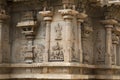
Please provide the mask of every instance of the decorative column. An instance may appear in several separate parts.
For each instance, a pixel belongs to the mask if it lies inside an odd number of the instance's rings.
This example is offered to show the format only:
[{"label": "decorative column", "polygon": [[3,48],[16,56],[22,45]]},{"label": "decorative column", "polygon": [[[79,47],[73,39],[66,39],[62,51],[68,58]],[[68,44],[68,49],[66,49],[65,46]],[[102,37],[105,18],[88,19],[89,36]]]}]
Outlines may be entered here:
[{"label": "decorative column", "polygon": [[50,40],[51,26],[52,16],[52,12],[50,11],[44,11],[46,10],[38,12],[44,17],[44,21],[46,22],[46,31],[45,42],[46,40],[45,47],[45,54],[43,55],[44,57],[44,62],[48,62],[49,58],[48,56],[50,52]]},{"label": "decorative column", "polygon": [[77,39],[79,44],[78,45],[79,51],[78,51],[80,55],[80,63],[83,63],[83,57],[82,46],[81,33],[81,23],[83,23],[85,18],[88,16],[84,13],[79,13],[77,17],[77,28],[78,32],[77,30],[78,34],[78,39]]},{"label": "decorative column", "polygon": [[119,43],[119,38],[114,32],[112,35],[112,42],[113,46],[112,49],[113,47],[112,52],[113,50],[112,55],[112,63],[113,65],[117,65],[117,46]]},{"label": "decorative column", "polygon": [[26,11],[22,17],[20,22],[18,22],[17,27],[20,27],[22,29],[22,33],[24,34],[27,41],[26,44],[28,44],[24,47],[26,48],[24,52],[25,52],[24,55],[24,61],[27,63],[33,63],[35,58],[34,55],[34,48],[33,50],[34,46],[35,30],[37,29],[35,29],[37,26],[36,17],[36,13],[34,16],[33,12],[29,12],[29,10],[27,13]]},{"label": "decorative column", "polygon": [[65,45],[66,43],[64,58],[65,56],[65,60],[63,61],[68,62],[72,61],[71,58],[73,54],[73,50],[72,52],[73,48],[73,37],[71,36],[72,34],[72,26],[73,28],[72,23],[73,17],[79,13],[75,10],[73,9],[68,9],[64,8],[64,9],[57,11],[60,13],[61,13],[65,21],[66,26],[65,24],[66,32]]},{"label": "decorative column", "polygon": [[112,51],[111,53],[112,49],[111,51],[112,45],[112,29],[114,24],[117,24],[117,21],[113,19],[109,19],[107,20],[103,20],[102,23],[105,24],[106,32],[106,49],[105,60],[105,64],[108,65],[112,65]]}]

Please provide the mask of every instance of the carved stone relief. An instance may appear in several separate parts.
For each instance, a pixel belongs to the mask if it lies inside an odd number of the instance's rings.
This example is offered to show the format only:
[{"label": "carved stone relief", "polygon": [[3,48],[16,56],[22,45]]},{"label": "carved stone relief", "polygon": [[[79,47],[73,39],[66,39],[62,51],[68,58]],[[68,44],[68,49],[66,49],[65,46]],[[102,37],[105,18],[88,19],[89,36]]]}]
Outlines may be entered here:
[{"label": "carved stone relief", "polygon": [[92,37],[93,27],[92,29],[91,24],[88,19],[82,24],[82,38],[83,52],[83,63],[90,64],[92,61],[93,60],[89,57],[92,57],[92,52],[93,52],[92,48],[92,44],[89,42],[92,41]]},{"label": "carved stone relief", "polygon": [[88,64],[91,62],[89,61],[90,59],[89,53],[90,54],[88,50],[87,50],[83,52],[83,63]]},{"label": "carved stone relief", "polygon": [[23,45],[25,46],[22,46],[19,54],[20,60],[21,62],[24,61],[25,57],[25,53],[27,48],[27,46]]},{"label": "carved stone relief", "polygon": [[52,61],[64,61],[64,53],[63,48],[57,41],[54,46],[53,45],[52,50],[49,56],[49,60]]},{"label": "carved stone relief", "polygon": [[111,64],[114,65],[116,64],[115,60],[116,56],[114,52],[114,48],[115,47],[111,46],[111,60],[112,58],[111,62],[112,60]]},{"label": "carved stone relief", "polygon": [[83,33],[82,37],[84,38],[88,38],[91,33],[93,30],[89,22],[87,21],[83,23],[83,30],[82,28],[83,32],[81,33]]},{"label": "carved stone relief", "polygon": [[[43,62],[43,55],[45,47],[41,44],[39,45],[35,45],[33,48],[34,55],[33,53],[34,58],[35,59],[33,59],[35,63]],[[26,51],[28,48],[27,47],[29,46],[22,46],[20,54],[20,56],[19,56],[22,61],[24,61],[26,56],[25,53],[26,55]]]},{"label": "carved stone relief", "polygon": [[101,64],[104,63],[105,59],[105,55],[104,57],[105,53],[105,47],[101,46],[103,45],[98,45],[97,50],[97,63]]},{"label": "carved stone relief", "polygon": [[75,50],[75,43],[72,43],[71,49],[70,50],[71,58],[73,62],[79,61],[78,55]]},{"label": "carved stone relief", "polygon": [[96,36],[96,53],[95,51],[96,59],[95,57],[96,61],[96,64],[104,64],[105,62],[105,48],[103,44],[103,38],[102,40],[103,36],[102,37],[103,33],[102,35],[103,31],[101,30],[100,32],[100,30],[95,33],[97,33]]},{"label": "carved stone relief", "polygon": [[116,65],[117,61],[117,53],[118,55],[117,50],[117,46],[119,43],[119,36],[117,35],[113,32],[112,35],[112,40],[111,53],[112,51],[111,55],[112,59],[111,57],[112,61],[111,59],[112,62],[112,65]]},{"label": "carved stone relief", "polygon": [[60,24],[57,24],[59,25],[55,27],[56,36],[55,39],[57,40],[61,40],[62,38],[62,32],[61,34],[62,28]]},{"label": "carved stone relief", "polygon": [[45,47],[42,45],[35,45],[34,48],[34,62],[43,62],[43,55]]}]

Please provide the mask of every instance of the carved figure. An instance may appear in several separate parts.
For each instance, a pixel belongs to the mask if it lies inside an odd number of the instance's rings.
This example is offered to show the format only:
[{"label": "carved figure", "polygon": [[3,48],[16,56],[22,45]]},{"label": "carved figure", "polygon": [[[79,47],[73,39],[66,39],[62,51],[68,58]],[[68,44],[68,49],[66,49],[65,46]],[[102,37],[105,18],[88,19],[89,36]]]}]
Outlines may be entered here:
[{"label": "carved figure", "polygon": [[57,40],[61,40],[62,38],[62,37],[61,34],[62,36],[61,30],[62,32],[62,28],[59,23],[58,26],[55,27],[56,36],[55,39]]},{"label": "carved figure", "polygon": [[19,56],[22,61],[26,60],[25,59],[25,55],[27,48],[27,46],[25,44],[23,47],[22,45],[20,52],[20,56]]},{"label": "carved figure", "polygon": [[97,47],[97,54],[98,52],[97,57],[97,62],[102,63],[100,62],[104,62],[105,58],[104,60],[105,50],[104,51],[105,48],[100,45],[100,46]]},{"label": "carved figure", "polygon": [[115,65],[115,59],[114,48],[115,47],[111,46],[111,57],[112,65]]},{"label": "carved figure", "polygon": [[72,61],[77,61],[77,54],[75,52],[75,44],[73,42],[71,49],[70,47],[70,52],[72,59]]},{"label": "carved figure", "polygon": [[50,60],[55,61],[63,61],[64,59],[63,48],[59,45],[58,41],[55,45],[55,46],[52,47],[52,51],[53,50],[50,56]]},{"label": "carved figure", "polygon": [[45,47],[42,45],[36,45],[34,48],[34,61],[37,62],[42,62],[43,60],[43,55]]},{"label": "carved figure", "polygon": [[83,62],[86,64],[90,63],[89,62],[88,49],[87,51],[83,53],[84,59],[83,57]]}]

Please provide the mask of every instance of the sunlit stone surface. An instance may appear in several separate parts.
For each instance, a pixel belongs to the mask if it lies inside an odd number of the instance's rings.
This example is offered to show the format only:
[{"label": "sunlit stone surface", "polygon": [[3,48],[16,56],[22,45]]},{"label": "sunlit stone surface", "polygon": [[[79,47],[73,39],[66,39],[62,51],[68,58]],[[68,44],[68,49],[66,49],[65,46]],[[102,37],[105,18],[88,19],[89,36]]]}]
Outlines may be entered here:
[{"label": "sunlit stone surface", "polygon": [[0,80],[120,80],[120,4],[119,6],[120,0],[0,0]]}]

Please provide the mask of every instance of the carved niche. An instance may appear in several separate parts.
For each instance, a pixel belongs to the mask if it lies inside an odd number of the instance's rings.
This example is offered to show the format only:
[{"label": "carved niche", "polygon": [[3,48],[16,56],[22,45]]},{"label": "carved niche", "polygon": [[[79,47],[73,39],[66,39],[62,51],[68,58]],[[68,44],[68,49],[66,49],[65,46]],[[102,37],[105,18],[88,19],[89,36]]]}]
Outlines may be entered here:
[{"label": "carved niche", "polygon": [[119,43],[119,36],[117,35],[113,32],[112,35],[112,40],[111,53],[112,51],[111,56],[112,60],[110,61],[112,61],[112,65],[115,65],[116,64],[117,52],[117,46]]},{"label": "carved niche", "polygon": [[92,54],[92,47],[90,46],[92,46],[90,42],[91,40],[91,33],[93,32],[93,28],[91,27],[91,23],[88,21],[91,21],[87,19],[87,21],[86,19],[82,25],[82,39],[83,43],[82,41],[83,47],[83,63],[88,64],[92,63],[91,62],[91,58],[89,58],[93,56],[91,56]]},{"label": "carved niche", "polygon": [[52,46],[52,51],[49,56],[50,56],[49,59],[51,61],[64,61],[64,53],[63,48],[57,41],[53,47]]},{"label": "carved niche", "polygon": [[96,63],[99,64],[104,64],[105,62],[105,47],[102,42],[103,40],[102,39],[103,35],[102,37],[102,31],[97,31],[96,38]]},{"label": "carved niche", "polygon": [[89,21],[85,21],[83,24],[82,33],[83,33],[82,38],[88,38],[90,35],[92,31],[93,33],[93,29],[90,24]]}]

